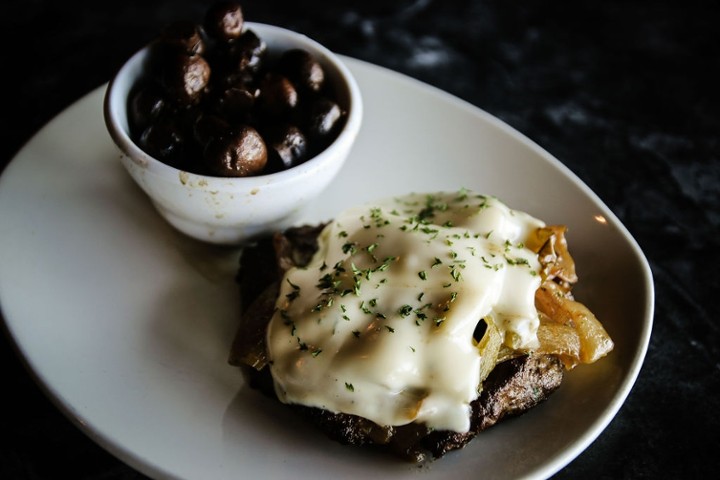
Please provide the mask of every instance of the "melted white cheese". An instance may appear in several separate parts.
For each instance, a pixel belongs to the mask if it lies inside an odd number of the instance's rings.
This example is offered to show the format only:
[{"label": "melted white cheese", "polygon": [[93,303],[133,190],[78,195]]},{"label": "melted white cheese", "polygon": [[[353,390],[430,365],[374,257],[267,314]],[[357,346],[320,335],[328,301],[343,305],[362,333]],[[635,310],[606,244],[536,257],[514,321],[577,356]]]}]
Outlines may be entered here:
[{"label": "melted white cheese", "polygon": [[281,401],[358,415],[382,425],[401,425],[416,421],[434,428],[463,432],[469,429],[470,402],[478,397],[481,354],[472,335],[480,319],[491,318],[509,348],[528,349],[536,346],[539,320],[533,297],[540,283],[537,255],[522,246],[531,232],[545,224],[525,213],[512,210],[497,199],[463,191],[451,193],[415,194],[380,201],[343,211],[324,230],[319,238],[319,250],[308,267],[288,270],[266,335],[276,393]]}]

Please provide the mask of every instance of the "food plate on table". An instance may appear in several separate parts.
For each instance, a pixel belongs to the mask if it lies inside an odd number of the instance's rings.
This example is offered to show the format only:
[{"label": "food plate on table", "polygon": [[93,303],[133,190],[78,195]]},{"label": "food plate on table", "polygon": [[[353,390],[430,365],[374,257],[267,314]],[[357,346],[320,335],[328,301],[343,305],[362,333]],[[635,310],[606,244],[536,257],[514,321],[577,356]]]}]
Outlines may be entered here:
[{"label": "food plate on table", "polygon": [[626,399],[642,365],[652,326],[654,294],[650,269],[638,245],[615,216],[590,189],[557,160],[517,131],[476,107],[418,81],[354,59],[343,58],[357,79],[364,99],[365,117],[356,145],[335,182],[311,205],[302,221],[313,223],[327,220],[342,209],[386,195],[469,188],[498,198],[549,223],[568,225],[567,235],[581,278],[574,295],[597,315],[615,342],[615,350],[600,362],[570,371],[562,386],[548,401],[526,414],[482,433],[470,445],[422,468],[374,452],[338,445],[244,383],[240,371],[226,362],[241,308],[236,283],[239,249],[204,244],[186,237],[166,224],[123,170],[102,121],[103,86],[85,96],[44,127],[17,155],[0,179],[0,300],[8,330],[34,377],[61,411],[93,440],[136,469],[155,478],[225,478],[243,476],[319,478],[366,478],[377,474],[401,478],[476,478],[546,478],[568,464],[602,432]]}]

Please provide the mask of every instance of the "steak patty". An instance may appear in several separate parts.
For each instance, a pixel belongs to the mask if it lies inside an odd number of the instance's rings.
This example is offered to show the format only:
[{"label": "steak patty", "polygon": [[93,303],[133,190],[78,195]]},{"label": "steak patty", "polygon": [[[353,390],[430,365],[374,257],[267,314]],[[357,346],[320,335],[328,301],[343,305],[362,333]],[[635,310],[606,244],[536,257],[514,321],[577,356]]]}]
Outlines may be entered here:
[{"label": "steak patty", "polygon": [[[483,383],[481,395],[471,403],[471,429],[464,433],[430,429],[421,424],[413,423],[401,426],[383,426],[358,416],[299,405],[288,405],[334,440],[343,444],[381,448],[410,461],[419,462],[429,458],[438,458],[450,451],[463,447],[477,434],[504,419],[522,414],[543,401],[561,385],[565,368],[557,356],[532,354],[520,356],[498,363]],[[266,327],[273,314],[280,281],[288,269],[307,265],[318,248],[317,237],[325,225],[296,227],[261,240],[255,245],[245,249],[241,258],[238,277],[243,305],[241,323],[230,354],[229,363],[243,368],[251,386],[276,399],[267,359],[265,340]]]}]

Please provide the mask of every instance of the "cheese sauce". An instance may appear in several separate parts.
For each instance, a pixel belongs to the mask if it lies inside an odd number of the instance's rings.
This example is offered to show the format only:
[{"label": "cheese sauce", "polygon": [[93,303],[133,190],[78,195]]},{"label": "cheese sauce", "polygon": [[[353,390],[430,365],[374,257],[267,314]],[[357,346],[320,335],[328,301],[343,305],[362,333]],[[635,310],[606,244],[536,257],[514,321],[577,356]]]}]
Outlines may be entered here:
[{"label": "cheese sauce", "polygon": [[342,211],[320,234],[318,251],[308,266],[287,271],[267,333],[267,342],[276,393],[281,401],[362,416],[381,425],[400,425],[420,421],[432,428],[462,432],[470,430],[470,402],[478,397],[482,354],[472,334],[481,318],[496,326],[505,345],[514,349],[530,349],[537,345],[538,316],[533,297],[540,283],[538,256],[523,245],[531,232],[545,224],[525,213],[512,210],[495,198],[464,191],[405,195]]}]

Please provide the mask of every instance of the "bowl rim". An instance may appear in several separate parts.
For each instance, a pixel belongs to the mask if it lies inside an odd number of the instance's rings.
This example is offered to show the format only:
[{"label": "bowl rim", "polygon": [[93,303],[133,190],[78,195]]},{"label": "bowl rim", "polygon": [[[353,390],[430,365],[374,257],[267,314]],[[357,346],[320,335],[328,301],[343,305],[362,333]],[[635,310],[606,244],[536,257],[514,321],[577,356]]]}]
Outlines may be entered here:
[{"label": "bowl rim", "polygon": [[[187,183],[191,182],[214,188],[225,186],[251,187],[276,183],[283,183],[296,177],[302,178],[321,168],[333,160],[335,151],[352,145],[359,132],[363,116],[363,102],[360,88],[354,76],[339,56],[319,42],[302,33],[279,26],[254,22],[245,22],[244,30],[254,30],[265,42],[270,43],[267,37],[286,38],[299,43],[298,47],[308,47],[322,64],[332,66],[337,72],[339,81],[344,84],[347,90],[347,118],[343,127],[334,141],[319,153],[301,164],[279,172],[245,177],[225,177],[200,174],[173,167],[148,154],[133,141],[128,132],[123,126],[122,115],[127,116],[127,110],[122,114],[116,110],[122,108],[126,109],[127,100],[122,91],[123,79],[135,68],[146,59],[152,44],[152,41],[133,53],[116,71],[108,82],[103,99],[103,117],[106,128],[115,144],[131,161],[150,173],[160,176],[176,177],[183,174]],[[134,80],[129,83],[128,92],[134,84]]]}]

